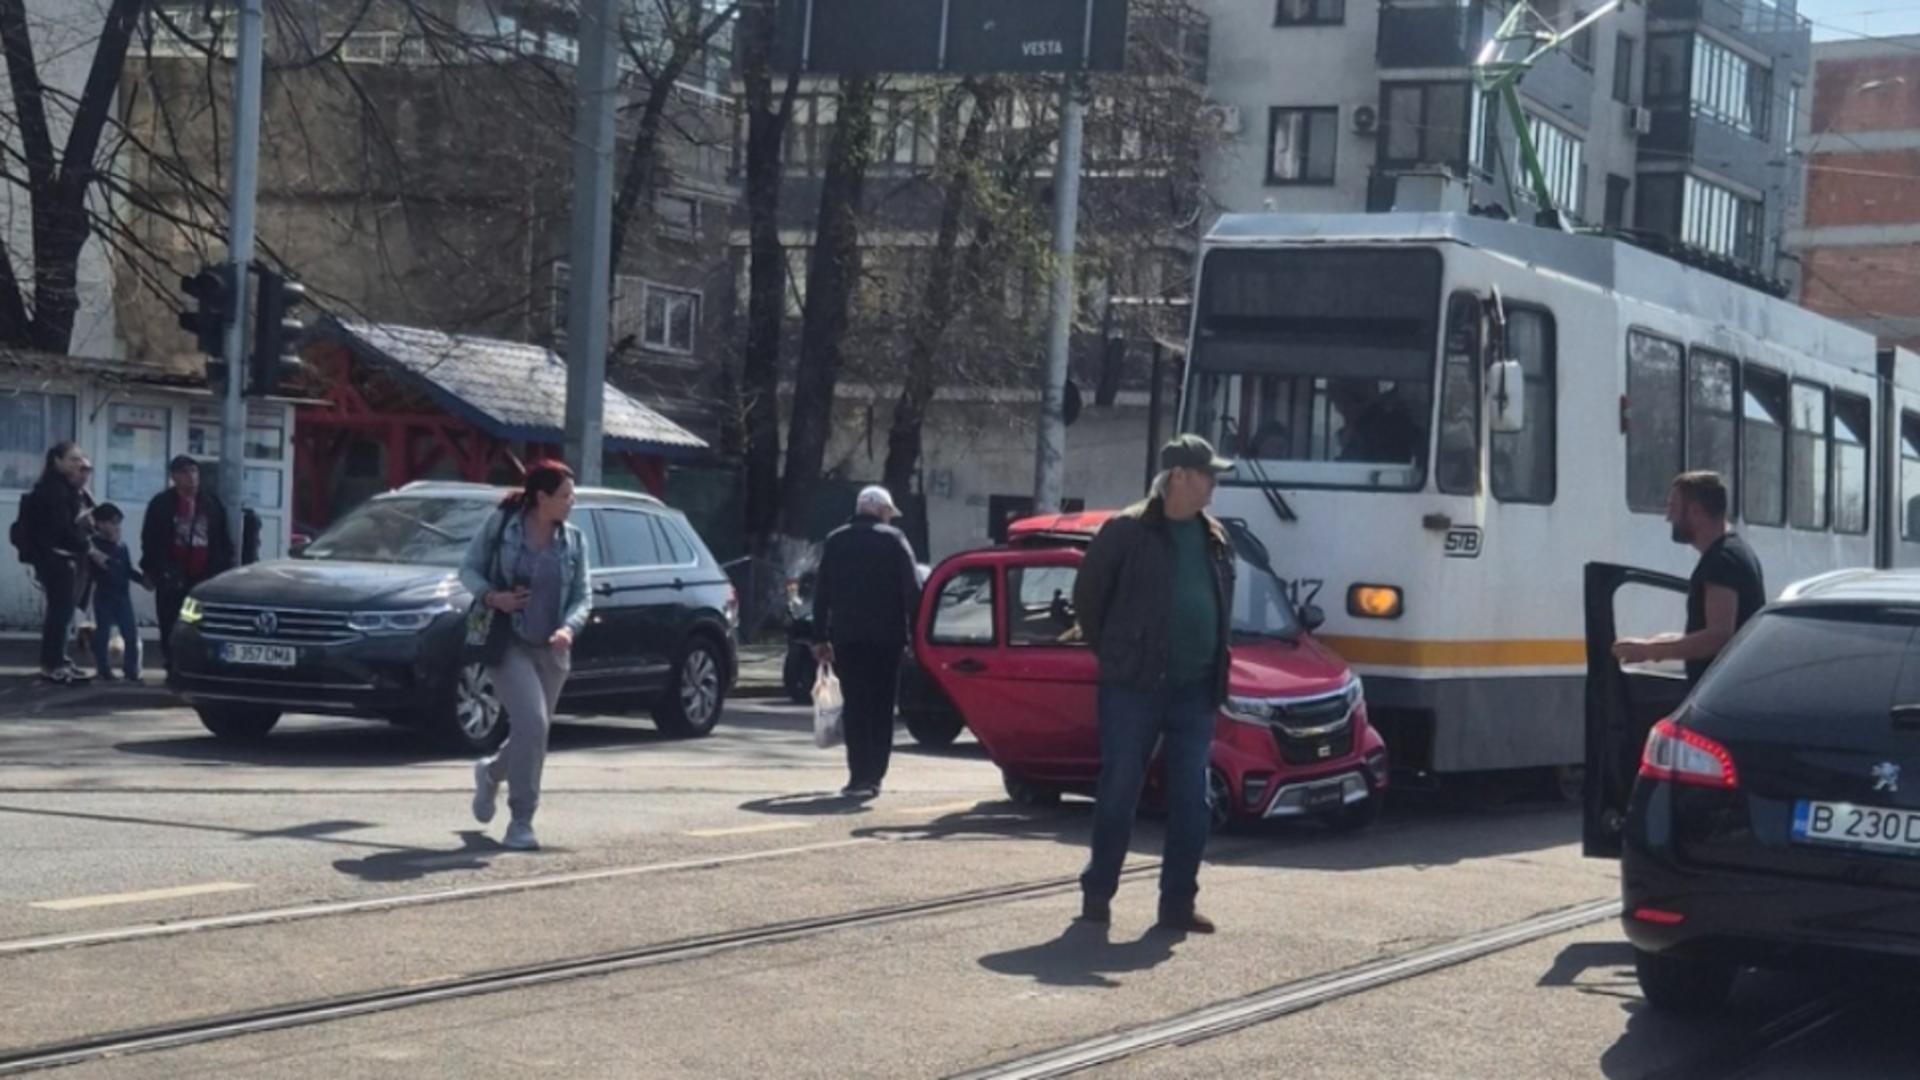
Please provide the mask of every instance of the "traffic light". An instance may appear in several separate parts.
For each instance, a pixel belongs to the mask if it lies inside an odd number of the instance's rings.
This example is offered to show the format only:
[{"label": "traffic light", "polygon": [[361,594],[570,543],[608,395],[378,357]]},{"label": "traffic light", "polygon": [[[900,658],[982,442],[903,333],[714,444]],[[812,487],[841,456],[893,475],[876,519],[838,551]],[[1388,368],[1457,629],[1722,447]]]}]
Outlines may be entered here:
[{"label": "traffic light", "polygon": [[179,326],[195,336],[199,350],[210,357],[224,357],[227,332],[237,314],[234,267],[229,264],[203,265],[195,275],[181,277],[181,290],[198,304],[197,310],[182,311],[179,316]]},{"label": "traffic light", "polygon": [[286,359],[286,353],[297,345],[306,328],[299,320],[289,317],[289,312],[305,301],[306,291],[304,286],[264,267],[259,267],[254,326],[254,342],[248,365],[248,380],[245,392],[250,396],[264,396],[274,393],[283,381],[296,375],[300,369],[298,359]]}]

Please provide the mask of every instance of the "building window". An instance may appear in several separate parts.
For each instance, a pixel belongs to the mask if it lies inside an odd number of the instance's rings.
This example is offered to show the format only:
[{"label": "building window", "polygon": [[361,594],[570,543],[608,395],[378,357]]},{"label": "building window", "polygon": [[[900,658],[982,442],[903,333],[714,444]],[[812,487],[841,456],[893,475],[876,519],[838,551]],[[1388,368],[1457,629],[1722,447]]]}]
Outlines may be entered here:
[{"label": "building window", "polygon": [[1625,34],[1617,35],[1613,75],[1613,85],[1612,96],[1615,101],[1625,104],[1633,104],[1632,88],[1634,84],[1633,79],[1635,39]]},{"label": "building window", "polygon": [[1741,486],[1743,515],[1748,524],[1780,526],[1786,522],[1786,437],[1789,409],[1788,381],[1784,375],[1749,365],[1745,371],[1741,434],[1743,450]]},{"label": "building window", "polygon": [[661,193],[655,197],[655,217],[660,228],[667,233],[685,236],[698,235],[701,221],[701,206],[698,200],[687,196]]},{"label": "building window", "polygon": [[1607,229],[1622,229],[1626,227],[1626,212],[1631,189],[1631,182],[1629,178],[1609,174],[1606,179],[1606,200],[1603,223]]},{"label": "building window", "polygon": [[[1686,468],[1716,472],[1726,481],[1731,496],[1737,497],[1737,412],[1739,366],[1733,358],[1696,347],[1688,356],[1687,427]],[[1737,507],[1730,507],[1730,514],[1736,512]]]},{"label": "building window", "polygon": [[[1529,131],[1547,186],[1557,208],[1577,218],[1583,209],[1584,141],[1538,116],[1529,116]],[[1516,147],[1516,175],[1525,175],[1519,160],[1519,153]]]},{"label": "building window", "polygon": [[1276,7],[1275,26],[1320,25],[1337,25],[1344,22],[1345,10],[1345,0],[1278,0]]},{"label": "building window", "polygon": [[1690,99],[1695,114],[1705,116],[1742,132],[1764,138],[1767,132],[1768,109],[1771,92],[1771,74],[1769,69],[1750,61],[1722,45],[1703,36],[1696,36],[1693,43],[1694,53],[1690,82]]},{"label": "building window", "polygon": [[1841,533],[1864,534],[1868,529],[1868,522],[1871,428],[1871,406],[1866,398],[1837,392],[1834,397],[1833,425],[1834,483],[1835,501],[1834,528]]},{"label": "building window", "polygon": [[[1594,34],[1592,26],[1588,26],[1575,34],[1569,43],[1569,54],[1576,63],[1590,71],[1594,64]],[[1582,10],[1575,10],[1566,25],[1571,26],[1586,18],[1589,13]]]},{"label": "building window", "polygon": [[1645,513],[1665,513],[1671,483],[1681,469],[1683,425],[1682,410],[1683,348],[1677,343],[1635,330],[1628,334],[1627,377],[1627,492],[1629,509]]},{"label": "building window", "polygon": [[642,341],[648,348],[667,352],[692,353],[695,348],[701,293],[648,284],[644,286],[645,312]]},{"label": "building window", "polygon": [[1383,85],[1383,105],[1385,136],[1381,141],[1380,162],[1383,166],[1400,167],[1424,164],[1451,165],[1463,171],[1469,159],[1468,142],[1471,128],[1470,85],[1464,82],[1437,83],[1389,83]]},{"label": "building window", "polygon": [[1642,174],[1639,178],[1635,217],[1635,224],[1637,228],[1671,237],[1679,236],[1683,185],[1683,177],[1678,174]]},{"label": "building window", "polygon": [[1648,40],[1645,80],[1645,102],[1650,106],[1678,105],[1686,102],[1689,92],[1689,68],[1691,35],[1679,34],[1651,35]]},{"label": "building window", "polygon": [[1790,523],[1797,529],[1825,530],[1829,522],[1830,447],[1829,442],[1829,392],[1825,387],[1795,381],[1791,389],[1791,434],[1788,458]]},{"label": "building window", "polygon": [[1707,252],[1753,265],[1759,262],[1762,204],[1757,200],[1747,199],[1724,187],[1690,175],[1685,177],[1682,221],[1679,237],[1684,243]]},{"label": "building window", "polygon": [[1797,136],[1800,124],[1799,101],[1801,87],[1797,84],[1790,84],[1785,100],[1786,108],[1784,113],[1785,141],[1790,149]]},{"label": "building window", "polygon": [[1267,181],[1269,185],[1292,184],[1331,184],[1335,178],[1335,152],[1337,141],[1338,110],[1334,108],[1271,108]]},{"label": "building window", "polygon": [[1520,361],[1524,374],[1525,429],[1517,433],[1494,433],[1491,442],[1491,488],[1496,498],[1505,502],[1551,504],[1556,494],[1555,324],[1551,314],[1543,310],[1509,307],[1508,312],[1509,354]]},{"label": "building window", "polygon": [[76,400],[72,395],[20,392],[0,396],[0,490],[30,490],[38,480],[44,467],[46,451],[55,443],[75,438]]}]

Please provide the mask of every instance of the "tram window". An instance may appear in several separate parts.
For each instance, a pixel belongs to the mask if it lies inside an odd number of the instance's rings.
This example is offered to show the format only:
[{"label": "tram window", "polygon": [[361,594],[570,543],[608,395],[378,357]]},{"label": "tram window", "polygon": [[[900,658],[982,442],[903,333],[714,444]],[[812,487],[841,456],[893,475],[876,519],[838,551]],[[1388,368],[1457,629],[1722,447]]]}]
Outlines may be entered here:
[{"label": "tram window", "polygon": [[1733,358],[1701,349],[1693,349],[1688,356],[1687,469],[1709,470],[1720,474],[1731,490],[1736,490],[1737,432],[1737,396],[1738,364]]},{"label": "tram window", "polygon": [[1745,370],[1742,426],[1743,456],[1742,483],[1744,520],[1750,524],[1779,526],[1786,522],[1786,438],[1789,396],[1787,379],[1784,375],[1749,365]]},{"label": "tram window", "polygon": [[1790,522],[1796,529],[1823,530],[1829,525],[1830,448],[1829,443],[1829,392],[1825,387],[1796,381],[1791,387],[1791,437],[1789,443],[1789,499]]},{"label": "tram window", "polygon": [[1543,310],[1509,307],[1508,326],[1510,354],[1520,361],[1524,372],[1525,426],[1521,432],[1492,435],[1492,492],[1501,501],[1546,504],[1554,501],[1556,485],[1555,324],[1551,314]]},{"label": "tram window", "polygon": [[1682,464],[1682,347],[1677,343],[1634,330],[1628,334],[1627,391],[1629,414],[1627,437],[1627,496],[1631,511],[1665,514],[1669,489]]},{"label": "tram window", "polygon": [[1903,540],[1920,542],[1920,415],[1904,410],[1901,417],[1901,487],[1900,496],[1904,510],[1901,516],[1901,534]]},{"label": "tram window", "polygon": [[1871,407],[1867,399],[1844,393],[1835,393],[1833,415],[1835,494],[1834,528],[1841,533],[1862,534],[1868,531],[1869,517],[1868,510],[1870,486]]},{"label": "tram window", "polygon": [[1480,455],[1480,408],[1481,390],[1480,303],[1472,294],[1460,293],[1450,299],[1442,381],[1436,479],[1440,492],[1471,495],[1479,493]]}]

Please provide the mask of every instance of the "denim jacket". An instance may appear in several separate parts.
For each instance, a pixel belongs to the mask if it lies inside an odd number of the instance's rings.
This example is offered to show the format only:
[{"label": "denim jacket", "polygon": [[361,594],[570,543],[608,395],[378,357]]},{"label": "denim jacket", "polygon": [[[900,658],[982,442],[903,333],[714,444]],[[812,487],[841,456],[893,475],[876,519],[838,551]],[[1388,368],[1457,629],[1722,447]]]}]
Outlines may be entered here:
[{"label": "denim jacket", "polygon": [[[489,591],[504,591],[511,587],[509,568],[516,564],[525,536],[525,514],[519,511],[497,510],[470,542],[460,569],[460,581],[476,599]],[[591,608],[591,598],[588,586],[588,556],[584,533],[569,521],[554,542],[560,544],[565,557],[567,587],[563,604],[562,622],[577,638],[585,629]],[[511,618],[516,634],[524,627],[523,613],[515,611]],[[496,535],[500,538],[497,556],[494,549]]]}]

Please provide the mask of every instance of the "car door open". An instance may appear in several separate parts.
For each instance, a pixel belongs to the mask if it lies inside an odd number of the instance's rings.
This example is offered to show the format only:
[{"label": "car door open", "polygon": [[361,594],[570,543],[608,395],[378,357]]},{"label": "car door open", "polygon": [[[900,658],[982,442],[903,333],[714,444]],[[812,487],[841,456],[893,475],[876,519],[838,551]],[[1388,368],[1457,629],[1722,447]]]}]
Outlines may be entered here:
[{"label": "car door open", "polygon": [[1591,857],[1619,857],[1622,829],[1645,741],[1654,724],[1673,713],[1690,691],[1682,663],[1622,666],[1613,658],[1613,645],[1622,638],[1645,638],[1684,624],[1687,582],[1677,577],[1610,564],[1591,563],[1586,566],[1584,596],[1588,670],[1585,700],[1585,764],[1583,822],[1583,852]]}]

